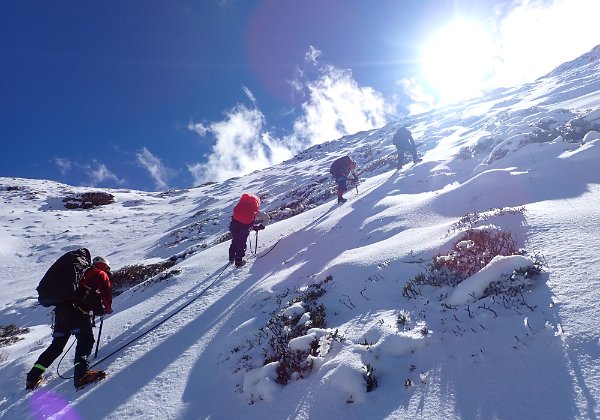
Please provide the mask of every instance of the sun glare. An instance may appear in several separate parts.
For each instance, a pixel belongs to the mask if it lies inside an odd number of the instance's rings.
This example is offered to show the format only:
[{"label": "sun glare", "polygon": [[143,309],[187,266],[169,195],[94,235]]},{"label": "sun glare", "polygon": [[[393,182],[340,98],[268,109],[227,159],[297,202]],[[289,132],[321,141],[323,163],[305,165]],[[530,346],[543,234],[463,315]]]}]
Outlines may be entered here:
[{"label": "sun glare", "polygon": [[439,30],[432,36],[423,50],[421,58],[421,72],[425,82],[433,89],[441,104],[450,103],[479,95],[485,86],[487,77],[491,75],[494,66],[495,48],[491,37],[487,30],[477,24],[466,21],[457,21]]}]

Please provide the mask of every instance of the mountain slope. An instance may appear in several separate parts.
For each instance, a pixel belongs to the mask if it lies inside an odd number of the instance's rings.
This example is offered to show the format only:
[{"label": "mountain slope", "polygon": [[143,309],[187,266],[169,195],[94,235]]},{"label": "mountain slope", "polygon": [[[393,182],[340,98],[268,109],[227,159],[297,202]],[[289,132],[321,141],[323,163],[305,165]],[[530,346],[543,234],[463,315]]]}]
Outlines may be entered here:
[{"label": "mountain slope", "polygon": [[[424,162],[397,172],[391,137],[403,120],[308,149],[290,161],[244,177],[181,191],[147,192],[105,189],[116,202],[89,209],[66,209],[61,199],[91,190],[47,181],[0,178],[2,240],[0,260],[4,269],[0,324],[30,328],[21,341],[0,349],[6,355],[0,371],[0,413],[7,418],[32,418],[57,412],[89,418],[482,418],[594,418],[598,416],[600,333],[598,235],[600,192],[600,126],[599,61],[586,61],[577,67],[565,66],[531,84],[414,117],[410,122]],[[26,372],[49,341],[48,310],[35,305],[35,288],[40,277],[59,254],[77,246],[88,246],[93,254],[106,254],[115,268],[138,263],[150,264],[172,258],[177,271],[167,278],[156,277],[115,297],[115,313],[105,319],[99,358],[118,352],[97,365],[110,373],[106,381],[79,393],[56,375],[56,361],[43,388],[35,394],[21,392]],[[244,269],[225,268],[228,243],[224,238],[232,207],[243,191],[257,192],[274,222],[258,235],[258,253]],[[462,255],[485,233],[510,233],[515,246],[527,252],[486,262],[485,269],[457,285],[450,280],[436,287],[415,280],[419,274],[433,280],[432,258]],[[356,158],[363,183],[347,193],[349,203],[336,205],[327,165],[345,152]],[[310,348],[316,342],[313,354],[298,361],[308,367],[288,376],[274,356]],[[540,275],[507,277],[526,259],[546,263]],[[70,374],[72,348],[59,370]],[[292,327],[302,331],[293,341],[282,338]]]}]

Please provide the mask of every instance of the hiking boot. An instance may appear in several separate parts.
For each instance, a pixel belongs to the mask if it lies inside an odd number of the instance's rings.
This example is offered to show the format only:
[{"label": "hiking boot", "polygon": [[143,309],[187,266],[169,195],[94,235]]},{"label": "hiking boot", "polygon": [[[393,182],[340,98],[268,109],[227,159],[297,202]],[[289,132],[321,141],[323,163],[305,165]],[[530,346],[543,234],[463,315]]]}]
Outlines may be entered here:
[{"label": "hiking boot", "polygon": [[346,199],[342,197],[338,198],[338,203],[343,203],[347,202],[347,199]]},{"label": "hiking boot", "polygon": [[74,386],[79,389],[85,386],[90,383],[99,381],[105,378],[107,374],[103,371],[87,370],[81,377],[74,380]]},{"label": "hiking boot", "polygon": [[43,372],[47,369],[39,364],[35,364],[32,368],[27,374],[26,379],[26,390],[33,390],[42,382],[43,378]]},{"label": "hiking boot", "polygon": [[44,375],[40,375],[36,377],[34,376],[30,376],[28,373],[26,381],[26,390],[30,391],[36,389],[42,381],[44,377],[42,376]]},{"label": "hiking boot", "polygon": [[235,266],[237,267],[241,267],[245,265],[246,263],[246,261],[244,260],[236,260],[235,262]]}]

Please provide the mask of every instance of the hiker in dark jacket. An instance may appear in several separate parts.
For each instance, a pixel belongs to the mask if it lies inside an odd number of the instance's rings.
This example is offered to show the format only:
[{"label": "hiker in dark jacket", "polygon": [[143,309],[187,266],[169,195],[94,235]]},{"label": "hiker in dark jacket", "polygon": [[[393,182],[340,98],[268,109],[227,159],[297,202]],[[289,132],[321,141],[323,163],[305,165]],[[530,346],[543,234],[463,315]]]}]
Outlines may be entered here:
[{"label": "hiker in dark jacket", "polygon": [[404,156],[407,151],[411,153],[413,161],[415,164],[423,160],[418,157],[416,146],[414,140],[410,131],[406,127],[402,127],[398,129],[393,138],[392,143],[396,146],[398,157],[397,169],[401,169],[405,162],[405,158]]},{"label": "hiker in dark jacket", "polygon": [[75,335],[77,342],[74,361],[74,386],[78,388],[88,383],[101,379],[105,376],[104,372],[89,370],[89,358],[95,341],[92,329],[93,323],[93,316],[112,313],[112,290],[109,277],[110,269],[109,262],[103,257],[97,256],[92,260],[93,264],[85,273],[74,296],[73,300],[57,304],[54,310],[53,337],[51,344],[40,356],[27,375],[26,382],[26,389],[31,390],[36,388],[43,378],[43,374],[55,359],[60,356],[71,335]]},{"label": "hiker in dark jacket", "polygon": [[330,168],[330,172],[337,184],[337,193],[338,203],[343,203],[347,201],[347,199],[343,198],[343,194],[347,191],[347,182],[351,174],[353,176],[352,180],[358,183],[358,178],[355,172],[356,166],[356,162],[348,156],[343,157],[339,158],[333,162]]},{"label": "hiker in dark jacket", "polygon": [[244,193],[233,210],[233,215],[229,227],[230,232],[232,236],[232,241],[229,250],[229,262],[234,263],[238,268],[246,264],[244,258],[247,247],[247,239],[251,230],[254,226],[258,229],[264,228],[264,224],[269,220],[269,216],[259,210],[260,206],[260,198],[254,194]]}]

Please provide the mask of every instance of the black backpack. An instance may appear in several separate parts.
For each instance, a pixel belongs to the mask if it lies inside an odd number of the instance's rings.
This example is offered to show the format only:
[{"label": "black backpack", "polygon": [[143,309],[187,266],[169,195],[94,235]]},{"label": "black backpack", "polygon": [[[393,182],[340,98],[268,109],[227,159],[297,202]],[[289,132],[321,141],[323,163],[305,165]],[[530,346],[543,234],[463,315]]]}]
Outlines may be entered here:
[{"label": "black backpack", "polygon": [[89,250],[85,248],[81,248],[76,250],[70,251],[59,258],[48,270],[41,280],[36,290],[38,291],[38,300],[40,304],[46,307],[55,305],[72,300],[75,292],[84,273],[91,265],[91,256]]}]

